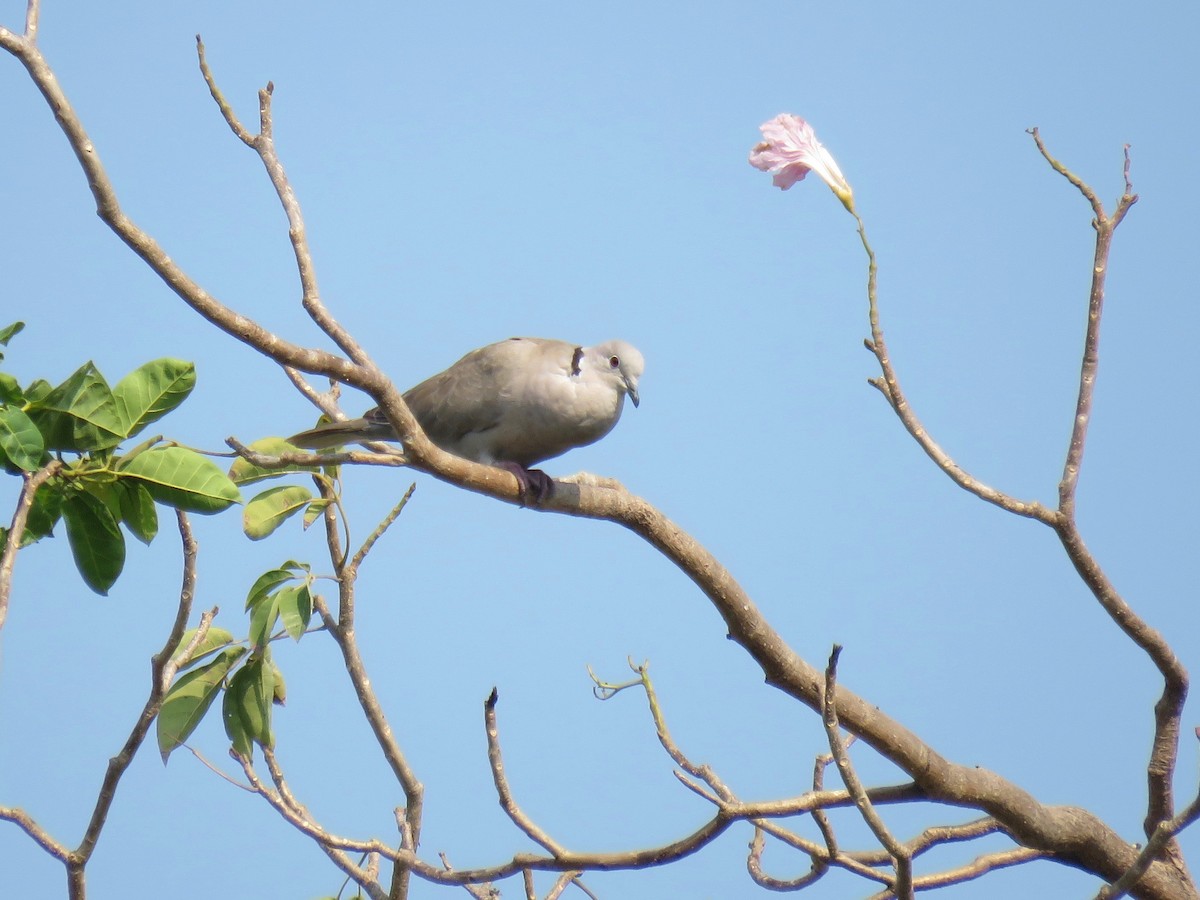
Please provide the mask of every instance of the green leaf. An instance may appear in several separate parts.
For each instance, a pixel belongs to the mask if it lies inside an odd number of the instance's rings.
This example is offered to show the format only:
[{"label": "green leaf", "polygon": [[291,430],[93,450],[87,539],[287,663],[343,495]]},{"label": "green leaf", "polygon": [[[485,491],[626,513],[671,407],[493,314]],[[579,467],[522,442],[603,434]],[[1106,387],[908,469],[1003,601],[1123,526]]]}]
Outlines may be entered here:
[{"label": "green leaf", "polygon": [[[249,727],[241,711],[241,706],[244,700],[243,696],[245,689],[239,682],[237,695],[235,696],[232,683],[226,690],[223,698],[222,709],[222,719],[225,731],[231,742],[233,752],[244,759],[248,760],[252,758],[253,750],[253,741],[249,732]],[[244,669],[239,671],[239,676]]]},{"label": "green leaf", "polygon": [[273,676],[273,683],[272,704],[280,706],[286,706],[286,686],[282,672],[272,659],[271,665]]},{"label": "green leaf", "polygon": [[43,379],[36,379],[23,392],[27,402],[32,405],[40,401],[51,393],[53,389],[49,383]]},{"label": "green leaf", "polygon": [[85,469],[79,476],[74,479],[74,483],[103,503],[107,508],[114,521],[119,523],[121,519],[121,513],[120,498],[117,483],[112,474],[106,471],[89,471]]},{"label": "green leaf", "polygon": [[45,450],[41,434],[31,419],[19,407],[0,408],[0,451],[13,463],[25,471],[35,471],[40,465]]},{"label": "green leaf", "polygon": [[14,336],[24,329],[25,323],[21,321],[16,321],[7,326],[0,328],[0,345],[6,346]]},{"label": "green leaf", "polygon": [[[297,472],[313,472],[316,467],[304,467],[292,464],[279,468],[263,468],[239,456],[231,465],[229,471],[229,478],[238,486]],[[250,444],[247,448],[259,454],[277,456],[286,453],[305,452],[279,437],[268,437]]]},{"label": "green leaf", "polygon": [[120,477],[136,478],[143,482],[154,499],[169,506],[204,514],[219,512],[242,498],[236,487],[216,465],[196,452],[178,446],[149,449],[117,464]]},{"label": "green leaf", "polygon": [[48,449],[82,452],[115,446],[124,436],[119,414],[107,383],[92,362],[88,362],[61,384],[36,400],[30,397],[29,415],[41,432]]},{"label": "green leaf", "polygon": [[275,746],[271,727],[271,702],[274,695],[274,675],[272,667],[264,662],[263,657],[257,657],[240,669],[230,678],[223,703],[223,717],[227,734],[233,743],[235,752],[248,759],[252,753],[252,741],[269,748]]},{"label": "green leaf", "polygon": [[125,437],[136,435],[149,424],[161,418],[179,406],[191,392],[197,382],[194,363],[168,358],[163,358],[146,363],[120,380],[112,392]]},{"label": "green leaf", "polygon": [[7,373],[0,372],[0,403],[18,406],[22,406],[26,401],[25,397],[19,386],[19,382],[12,376]]},{"label": "green leaf", "polygon": [[[210,627],[204,638],[186,659],[179,662],[180,669],[188,668],[206,656],[233,643],[234,639],[232,633],[225,629],[217,627]],[[172,652],[172,656],[187,646],[196,634],[197,629],[193,628],[186,631]]]},{"label": "green leaf", "polygon": [[62,515],[63,497],[61,483],[48,482],[41,485],[35,494],[26,522],[26,530],[21,543],[22,547],[32,544],[44,537],[52,535],[54,528]]},{"label": "green leaf", "polygon": [[286,567],[265,572],[257,579],[247,596],[245,609],[249,609],[257,603],[277,586],[295,577],[295,573],[288,568],[288,564],[284,563]]},{"label": "green leaf", "polygon": [[114,518],[105,504],[89,493],[79,492],[65,499],[62,510],[70,544],[76,565],[86,584],[98,594],[107,595],[108,590],[115,582],[123,567],[125,556],[125,541]]},{"label": "green leaf", "polygon": [[306,530],[323,515],[325,509],[329,506],[331,501],[322,498],[318,498],[309,503],[304,512],[302,521],[304,530]]},{"label": "green leaf", "polygon": [[298,485],[288,485],[271,488],[259,494],[247,503],[243,513],[243,532],[252,540],[260,540],[268,536],[290,517],[305,508],[308,502],[313,499],[313,494],[308,488]]},{"label": "green leaf", "polygon": [[240,646],[225,649],[217,658],[205,665],[181,675],[167,693],[157,719],[157,735],[159,749],[165,765],[171,752],[188,739],[210,707],[223,681],[231,669],[248,651]]},{"label": "green leaf", "polygon": [[311,619],[312,611],[312,599],[307,583],[285,588],[278,592],[277,599],[280,619],[286,631],[295,641],[299,641],[305,632]]},{"label": "green leaf", "polygon": [[157,512],[153,498],[145,485],[131,478],[123,478],[117,484],[121,519],[132,534],[148,546],[157,534],[159,525]]},{"label": "green leaf", "polygon": [[248,639],[255,650],[261,650],[266,647],[275,624],[279,616],[279,594],[279,593],[267,595],[257,602],[252,609]]}]

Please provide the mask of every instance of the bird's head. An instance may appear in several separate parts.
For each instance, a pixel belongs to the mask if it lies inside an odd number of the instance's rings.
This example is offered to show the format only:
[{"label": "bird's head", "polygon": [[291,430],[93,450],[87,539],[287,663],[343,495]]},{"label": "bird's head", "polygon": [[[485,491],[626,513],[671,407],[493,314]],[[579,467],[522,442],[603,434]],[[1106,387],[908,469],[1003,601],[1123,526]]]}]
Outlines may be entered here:
[{"label": "bird's head", "polygon": [[618,391],[629,396],[634,406],[638,407],[640,400],[638,386],[640,378],[644,370],[644,360],[642,354],[629,343],[619,340],[613,340],[598,345],[590,350],[600,372],[612,380]]}]

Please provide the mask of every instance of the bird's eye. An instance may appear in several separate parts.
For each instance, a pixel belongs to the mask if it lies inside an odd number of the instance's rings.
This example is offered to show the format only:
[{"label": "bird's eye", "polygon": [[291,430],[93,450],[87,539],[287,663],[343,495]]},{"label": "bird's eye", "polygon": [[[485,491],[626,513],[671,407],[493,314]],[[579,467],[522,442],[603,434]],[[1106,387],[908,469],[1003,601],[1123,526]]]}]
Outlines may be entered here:
[{"label": "bird's eye", "polygon": [[612,369],[617,369],[620,365],[620,361],[618,356],[614,355],[609,358],[609,364]]}]

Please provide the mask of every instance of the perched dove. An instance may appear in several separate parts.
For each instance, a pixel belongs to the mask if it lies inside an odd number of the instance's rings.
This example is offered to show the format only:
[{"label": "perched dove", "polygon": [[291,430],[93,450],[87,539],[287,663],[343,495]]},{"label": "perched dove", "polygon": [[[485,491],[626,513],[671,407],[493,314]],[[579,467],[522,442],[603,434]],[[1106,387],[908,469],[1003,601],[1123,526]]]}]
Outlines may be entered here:
[{"label": "perched dove", "polygon": [[[430,439],[442,449],[470,460],[503,468],[517,476],[523,497],[542,501],[552,492],[552,479],[533,465],[603,438],[617,423],[627,394],[636,408],[639,402],[638,383],[645,366],[639,350],[619,339],[587,348],[554,339],[511,338],[472,351],[443,372],[424,381],[404,394],[404,399]],[[288,438],[295,446],[321,450],[350,442],[397,439],[395,432],[377,407],[360,418],[323,425]]]}]

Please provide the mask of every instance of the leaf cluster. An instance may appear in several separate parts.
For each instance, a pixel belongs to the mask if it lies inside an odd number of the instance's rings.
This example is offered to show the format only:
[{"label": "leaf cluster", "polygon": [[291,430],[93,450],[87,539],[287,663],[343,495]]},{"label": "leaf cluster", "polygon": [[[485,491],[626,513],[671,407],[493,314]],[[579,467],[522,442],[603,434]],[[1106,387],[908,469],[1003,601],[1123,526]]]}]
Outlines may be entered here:
[{"label": "leaf cluster", "polygon": [[[252,540],[261,540],[271,534],[293,515],[303,512],[303,527],[306,529],[321,516],[333,500],[317,496],[305,485],[281,485],[261,491],[246,503],[243,514],[243,532]],[[238,487],[294,473],[308,473],[320,482],[331,487],[330,497],[336,497],[340,470],[339,466],[326,466],[319,468],[295,465],[267,468],[240,457],[230,466],[228,477]],[[294,453],[298,449],[282,438],[270,437],[252,443],[248,448],[258,454],[277,455],[290,452]]]},{"label": "leaf cluster", "polygon": [[238,642],[226,629],[212,628],[188,651],[198,632],[194,628],[183,635],[174,655],[186,654],[178,662],[182,674],[168,691],[157,720],[158,747],[164,760],[189,738],[219,695],[223,694],[222,719],[234,751],[246,760],[251,757],[254,744],[273,749],[274,741],[271,718],[273,705],[283,705],[286,699],[286,687],[282,673],[271,656],[271,642],[286,635],[298,642],[308,629],[313,611],[312,585],[315,578],[307,565],[290,560],[258,577],[248,594],[245,606],[251,618],[248,637]]},{"label": "leaf cluster", "polygon": [[[123,528],[148,545],[158,533],[157,504],[203,514],[217,513],[242,500],[237,487],[216,465],[198,452],[153,436],[125,452],[120,446],[181,405],[197,383],[194,363],[163,357],[140,366],[111,387],[93,362],[86,362],[58,386],[40,378],[23,387],[13,375],[0,370],[0,465],[11,475],[27,475],[55,463],[53,475],[42,482],[34,495],[20,543],[21,548],[52,536],[59,521],[64,522],[75,563],[86,585],[104,596],[123,570],[126,552]],[[25,327],[20,321],[0,329],[0,346],[4,346]],[[0,528],[0,545],[7,541],[7,529]]]}]

